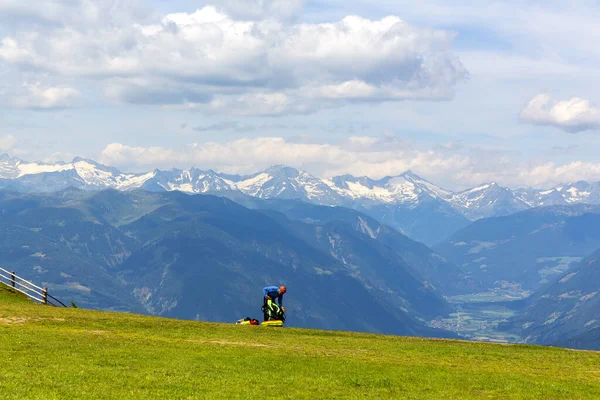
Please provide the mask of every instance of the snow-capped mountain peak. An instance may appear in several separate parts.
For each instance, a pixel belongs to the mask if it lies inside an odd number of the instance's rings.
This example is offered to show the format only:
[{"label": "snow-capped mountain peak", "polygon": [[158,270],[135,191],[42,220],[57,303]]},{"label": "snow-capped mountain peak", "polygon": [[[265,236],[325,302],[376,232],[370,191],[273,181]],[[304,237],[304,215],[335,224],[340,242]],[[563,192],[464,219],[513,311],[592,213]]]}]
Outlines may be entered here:
[{"label": "snow-capped mountain peak", "polygon": [[70,163],[59,162],[55,163],[28,162],[3,154],[0,158],[0,188],[9,187],[14,190],[35,191],[55,191],[70,187],[92,190],[98,190],[110,188],[121,190],[180,191],[190,193],[213,193],[236,192],[264,199],[276,198],[301,200],[317,204],[359,207],[370,207],[376,205],[406,207],[413,209],[423,203],[444,204],[445,212],[452,209],[471,220],[492,216],[505,215],[533,207],[551,205],[563,205],[581,203],[600,204],[600,183],[578,182],[559,185],[548,190],[524,189],[511,190],[492,182],[459,192],[452,192],[436,185],[410,171],[376,180],[363,176],[344,175],[326,179],[316,177],[306,172],[282,165],[273,166],[255,174],[245,176],[221,174],[211,170],[205,171],[194,168],[187,170],[173,169],[169,171],[157,170],[147,173],[126,173],[85,158],[76,158]]},{"label": "snow-capped mountain peak", "polygon": [[531,207],[514,192],[508,188],[502,187],[495,182],[491,182],[455,194],[449,201],[457,209],[462,209],[464,215],[473,220],[492,215],[504,215],[529,208]]},{"label": "snow-capped mountain peak", "polygon": [[452,193],[437,186],[409,171],[397,176],[388,176],[376,181],[366,177],[361,177],[357,178],[350,175],[340,176],[324,181],[331,187],[338,192],[341,196],[356,199],[361,199],[391,204],[413,204],[417,203],[425,198],[437,198],[444,199],[448,198]]},{"label": "snow-capped mountain peak", "polygon": [[305,200],[320,204],[333,205],[339,203],[339,196],[325,181],[306,172],[285,166],[280,165],[273,166],[263,171],[253,175],[242,177],[234,184],[234,188],[248,195],[265,199],[274,198],[279,198]]}]

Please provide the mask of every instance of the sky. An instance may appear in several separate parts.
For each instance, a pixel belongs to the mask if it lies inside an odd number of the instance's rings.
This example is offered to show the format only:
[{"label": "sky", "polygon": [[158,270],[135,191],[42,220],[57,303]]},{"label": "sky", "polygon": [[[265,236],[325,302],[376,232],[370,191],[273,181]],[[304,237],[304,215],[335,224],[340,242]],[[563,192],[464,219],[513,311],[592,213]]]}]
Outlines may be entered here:
[{"label": "sky", "polygon": [[436,0],[407,1],[399,0],[204,0],[0,0],[0,152],[31,161],[69,161],[79,155],[128,171],[198,167],[230,173],[251,173],[276,164],[286,164],[325,178],[346,173],[377,178],[410,170],[448,189],[461,189],[492,181],[511,187],[550,187],[567,181],[600,181],[600,24],[600,7],[594,1]]}]

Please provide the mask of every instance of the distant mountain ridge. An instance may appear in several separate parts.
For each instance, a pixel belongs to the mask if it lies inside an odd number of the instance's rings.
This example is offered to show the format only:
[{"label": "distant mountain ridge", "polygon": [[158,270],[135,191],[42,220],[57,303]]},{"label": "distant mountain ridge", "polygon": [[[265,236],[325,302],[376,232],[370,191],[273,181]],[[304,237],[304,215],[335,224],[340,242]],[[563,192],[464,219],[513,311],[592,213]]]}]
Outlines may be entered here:
[{"label": "distant mountain ridge", "polygon": [[527,188],[514,190],[498,185],[493,182],[460,192],[446,190],[409,171],[399,175],[375,180],[369,178],[346,175],[325,179],[285,166],[274,166],[258,173],[243,176],[218,173],[212,170],[205,171],[194,168],[188,170],[174,169],[168,171],[160,170],[144,173],[123,173],[116,169],[102,165],[92,160],[77,158],[69,163],[60,162],[52,163],[27,162],[7,155],[0,155],[0,188],[24,192],[54,192],[71,186],[79,189],[90,190],[114,189],[124,191],[138,189],[153,191],[180,191],[188,193],[208,193],[228,196],[238,193],[262,199],[281,199],[300,200],[321,205],[349,207],[363,212],[426,244],[438,243],[476,219],[507,215],[539,206],[564,205],[583,203],[600,204],[600,183],[579,182],[561,185],[545,190]]}]

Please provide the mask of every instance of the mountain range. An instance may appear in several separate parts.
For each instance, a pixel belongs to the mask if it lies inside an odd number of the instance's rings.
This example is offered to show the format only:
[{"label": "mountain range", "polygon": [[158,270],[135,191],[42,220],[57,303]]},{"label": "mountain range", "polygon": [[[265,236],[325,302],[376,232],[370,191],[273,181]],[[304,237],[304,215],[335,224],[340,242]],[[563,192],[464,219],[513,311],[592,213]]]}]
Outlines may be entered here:
[{"label": "mountain range", "polygon": [[[297,326],[431,336],[453,335],[432,326],[454,329],[441,318],[477,308],[468,304],[509,301],[517,316],[501,323],[497,329],[531,343],[600,349],[600,318],[593,313],[599,288],[596,275],[600,246],[600,205],[587,204],[597,202],[597,184],[581,182],[559,186],[550,190],[510,189],[491,183],[458,193],[443,189],[410,172],[378,180],[347,175],[326,180],[282,165],[248,176],[220,174],[213,171],[187,170],[155,171],[144,174],[127,174],[87,159],[76,159],[71,163],[28,163],[4,156],[0,157],[0,264],[47,286],[58,296],[90,308],[138,312],[188,319],[228,321],[257,313],[256,288],[275,282],[286,283],[297,291],[286,303]],[[440,241],[430,248],[414,237],[430,242]]]},{"label": "mountain range", "polygon": [[325,179],[314,176],[306,172],[283,166],[275,166],[251,175],[232,175],[192,168],[188,170],[173,169],[168,171],[158,170],[145,173],[124,173],[91,160],[77,158],[69,163],[50,163],[28,162],[6,155],[0,155],[0,188],[26,192],[52,192],[71,187],[87,190],[115,189],[123,191],[139,189],[158,192],[167,191],[181,191],[187,193],[207,193],[230,197],[241,194],[262,199],[285,199],[299,200],[319,205],[347,207],[360,211],[428,246],[439,243],[474,220],[506,215],[536,207],[585,203],[600,204],[600,183],[579,182],[568,183],[544,190],[526,188],[513,190],[491,182],[458,193],[441,188],[409,171],[397,176],[374,180],[367,177],[341,176]]},{"label": "mountain range", "polygon": [[295,326],[429,336],[453,336],[448,333],[428,326],[428,321],[453,311],[436,286],[441,285],[437,270],[454,275],[453,281],[460,281],[460,269],[422,245],[356,211],[315,205],[295,201],[250,199],[254,207],[250,209],[223,197],[208,195],[189,195],[179,192],[118,191],[114,190],[91,191],[69,188],[58,192],[39,194],[0,191],[0,265],[49,288],[51,293],[65,301],[73,300],[82,307],[146,313],[177,318],[227,322],[260,314],[262,287],[271,284],[285,284],[290,288],[285,303],[290,316],[289,325]]}]

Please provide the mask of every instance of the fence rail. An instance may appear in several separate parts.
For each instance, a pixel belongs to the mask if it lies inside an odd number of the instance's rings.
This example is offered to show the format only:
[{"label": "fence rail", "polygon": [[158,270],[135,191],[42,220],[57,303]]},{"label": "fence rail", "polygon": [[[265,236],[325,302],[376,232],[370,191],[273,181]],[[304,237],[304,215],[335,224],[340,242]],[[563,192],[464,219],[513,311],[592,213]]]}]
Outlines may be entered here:
[{"label": "fence rail", "polygon": [[40,287],[16,275],[14,271],[9,271],[0,267],[0,283],[8,286],[25,295],[31,299],[40,303],[58,307],[67,307],[66,305],[56,298],[48,293],[48,289]]}]

